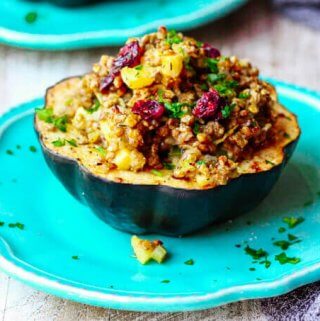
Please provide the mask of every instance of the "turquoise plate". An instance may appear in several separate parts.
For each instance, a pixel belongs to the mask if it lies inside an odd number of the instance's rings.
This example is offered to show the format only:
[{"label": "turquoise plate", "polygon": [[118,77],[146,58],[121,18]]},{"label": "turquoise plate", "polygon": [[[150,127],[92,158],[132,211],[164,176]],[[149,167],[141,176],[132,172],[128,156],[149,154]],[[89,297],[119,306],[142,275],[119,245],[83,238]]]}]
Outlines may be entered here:
[{"label": "turquoise plate", "polygon": [[[41,99],[30,102],[13,109],[0,118],[0,221],[5,223],[0,225],[0,268],[7,274],[40,290],[65,298],[93,305],[119,309],[146,311],[176,311],[204,309],[234,301],[280,295],[300,286],[320,279],[320,141],[320,94],[275,81],[281,101],[298,115],[302,130],[302,135],[295,153],[284,173],[269,197],[254,211],[235,220],[206,230],[199,234],[182,238],[161,237],[170,252],[170,256],[165,264],[140,265],[132,255],[129,235],[111,228],[98,219],[90,210],[73,199],[48,169],[42,156],[33,128],[33,109],[44,104]],[[301,258],[301,263],[280,265],[275,256],[283,251],[272,244],[274,240],[286,239],[288,232],[303,240],[291,246],[286,252],[288,256]],[[252,263],[252,258],[244,252],[246,244],[255,249],[263,248],[268,252],[271,265],[268,269],[262,264]],[[303,216],[306,220],[290,230],[281,219],[292,216],[297,217]],[[278,227],[285,227],[287,232],[279,233]],[[188,259],[193,259],[194,265],[184,264]],[[149,238],[158,237],[150,234]]]},{"label": "turquoise plate", "polygon": [[0,42],[7,44],[31,49],[54,50],[61,50],[123,44],[127,38],[140,35],[155,30],[161,25],[181,30],[190,29],[222,17],[246,2],[246,0],[203,0],[199,1],[189,0],[156,0],[146,1],[142,0],[108,1],[89,6],[69,9],[55,6],[44,1],[40,3],[34,3],[22,0],[0,0],[0,7],[1,16],[0,23]]}]

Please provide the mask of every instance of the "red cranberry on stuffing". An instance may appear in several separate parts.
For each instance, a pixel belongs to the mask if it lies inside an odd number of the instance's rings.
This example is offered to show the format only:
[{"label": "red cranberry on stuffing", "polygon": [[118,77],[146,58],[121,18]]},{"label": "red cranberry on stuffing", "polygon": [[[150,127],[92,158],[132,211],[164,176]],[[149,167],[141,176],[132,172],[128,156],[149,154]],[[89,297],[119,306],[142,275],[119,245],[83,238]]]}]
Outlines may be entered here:
[{"label": "red cranberry on stuffing", "polygon": [[202,119],[210,119],[217,120],[221,118],[221,108],[223,104],[223,101],[216,90],[212,89],[211,89],[207,92],[205,92],[197,102],[195,107],[192,112],[195,117]]},{"label": "red cranberry on stuffing", "polygon": [[132,112],[139,115],[142,119],[147,120],[156,120],[161,118],[165,111],[165,107],[160,103],[158,101],[152,100],[140,100],[136,102],[132,108]]},{"label": "red cranberry on stuffing", "polygon": [[211,45],[207,43],[204,43],[203,46],[202,46],[207,57],[212,58],[216,58],[220,56],[221,56],[221,54],[219,50],[215,48]]}]

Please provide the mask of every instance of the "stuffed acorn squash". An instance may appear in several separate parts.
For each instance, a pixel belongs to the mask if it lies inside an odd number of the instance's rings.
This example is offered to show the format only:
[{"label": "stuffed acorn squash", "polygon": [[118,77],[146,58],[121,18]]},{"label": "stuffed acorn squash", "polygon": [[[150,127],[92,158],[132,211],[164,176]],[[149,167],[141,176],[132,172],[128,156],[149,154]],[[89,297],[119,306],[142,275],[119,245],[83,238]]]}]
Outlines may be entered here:
[{"label": "stuffed acorn squash", "polygon": [[228,219],[254,208],[269,193],[294,149],[300,133],[296,117],[278,102],[275,89],[268,83],[260,79],[258,70],[247,61],[221,55],[217,49],[206,43],[202,43],[174,31],[168,31],[162,27],[157,32],[138,39],[130,39],[116,57],[102,56],[100,62],[94,65],[92,72],[83,76],[66,79],[47,90],[45,107],[36,111],[35,125],[48,165],[71,193],[78,199],[89,206],[101,219],[116,228],[137,234],[152,232],[171,235],[180,235],[192,232],[218,221]]}]

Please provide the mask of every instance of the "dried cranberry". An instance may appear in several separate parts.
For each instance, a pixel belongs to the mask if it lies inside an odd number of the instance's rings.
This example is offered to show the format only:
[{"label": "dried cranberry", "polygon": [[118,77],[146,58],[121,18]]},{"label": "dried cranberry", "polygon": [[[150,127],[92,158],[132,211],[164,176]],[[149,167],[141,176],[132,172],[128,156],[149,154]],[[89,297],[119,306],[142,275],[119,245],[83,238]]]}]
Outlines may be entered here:
[{"label": "dried cranberry", "polygon": [[113,75],[115,74],[110,73],[109,75],[102,79],[101,83],[100,84],[100,89],[101,93],[105,94],[105,92],[106,94],[109,88],[112,84],[115,76]]},{"label": "dried cranberry", "polygon": [[115,76],[117,76],[122,68],[127,66],[132,67],[136,66],[140,63],[140,59],[143,53],[143,51],[140,46],[138,41],[133,41],[121,48],[117,56],[113,62],[111,70],[109,75],[102,79],[100,85],[100,89],[101,93],[105,94],[114,81]]},{"label": "dried cranberry", "polygon": [[207,43],[204,43],[203,46],[204,51],[207,57],[212,58],[216,58],[220,56],[221,56],[221,54],[219,50],[215,48],[211,45]]},{"label": "dried cranberry", "polygon": [[216,90],[212,89],[208,90],[210,91],[204,93],[200,99],[198,100],[196,105],[192,112],[195,117],[202,119],[212,119],[217,120],[221,118],[221,108],[223,104],[223,101]]},{"label": "dried cranberry", "polygon": [[132,112],[141,116],[143,120],[159,119],[164,114],[165,110],[164,105],[158,102],[159,101],[151,100],[140,100],[135,103],[132,109]]},{"label": "dried cranberry", "polygon": [[132,41],[121,48],[118,55],[114,61],[112,67],[112,73],[116,74],[118,72],[124,67],[128,66],[129,67],[133,67],[139,64],[140,63],[140,59],[143,53],[143,51],[141,47],[140,46],[138,41]]}]

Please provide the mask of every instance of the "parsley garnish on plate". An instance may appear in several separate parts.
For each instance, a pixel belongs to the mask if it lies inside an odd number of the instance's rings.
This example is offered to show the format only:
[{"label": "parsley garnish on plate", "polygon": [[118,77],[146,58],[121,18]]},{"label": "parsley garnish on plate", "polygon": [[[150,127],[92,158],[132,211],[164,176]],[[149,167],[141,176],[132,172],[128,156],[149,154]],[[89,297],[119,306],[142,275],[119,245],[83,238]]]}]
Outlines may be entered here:
[{"label": "parsley garnish on plate", "polygon": [[80,259],[78,255],[75,255],[71,257],[73,260],[79,260]]},{"label": "parsley garnish on plate", "polygon": [[221,111],[222,117],[226,119],[227,118],[231,115],[232,112],[236,105],[234,104],[230,104],[232,105],[227,105],[223,107]]},{"label": "parsley garnish on plate", "polygon": [[279,227],[278,231],[279,233],[283,233],[287,230],[283,227]]},{"label": "parsley garnish on plate", "polygon": [[166,283],[164,284],[170,283],[170,280],[166,279],[164,280],[162,280],[161,283]]},{"label": "parsley garnish on plate", "polygon": [[37,151],[36,147],[34,146],[29,146],[29,150],[34,153]]},{"label": "parsley garnish on plate", "polygon": [[0,221],[0,227],[4,226],[5,222]]},{"label": "parsley garnish on plate", "polygon": [[7,151],[6,149],[6,154],[11,156],[14,155],[13,151],[9,149]]},{"label": "parsley garnish on plate", "polygon": [[296,227],[296,226],[304,221],[304,218],[302,217],[284,217],[282,221],[285,223],[287,223],[289,228],[292,228]]},{"label": "parsley garnish on plate", "polygon": [[21,230],[24,230],[25,225],[19,222],[15,222],[17,223],[10,223],[8,224],[9,228],[17,228]]},{"label": "parsley garnish on plate", "polygon": [[275,256],[275,260],[279,262],[281,265],[286,264],[296,264],[302,261],[300,260],[302,259],[295,257],[288,257],[285,252],[283,252]]},{"label": "parsley garnish on plate", "polygon": [[186,265],[194,265],[194,260],[192,259],[190,259],[186,261],[183,263]]},{"label": "parsley garnish on plate", "polygon": [[37,20],[38,16],[37,12],[28,12],[25,16],[25,21],[30,24],[32,24]]}]

